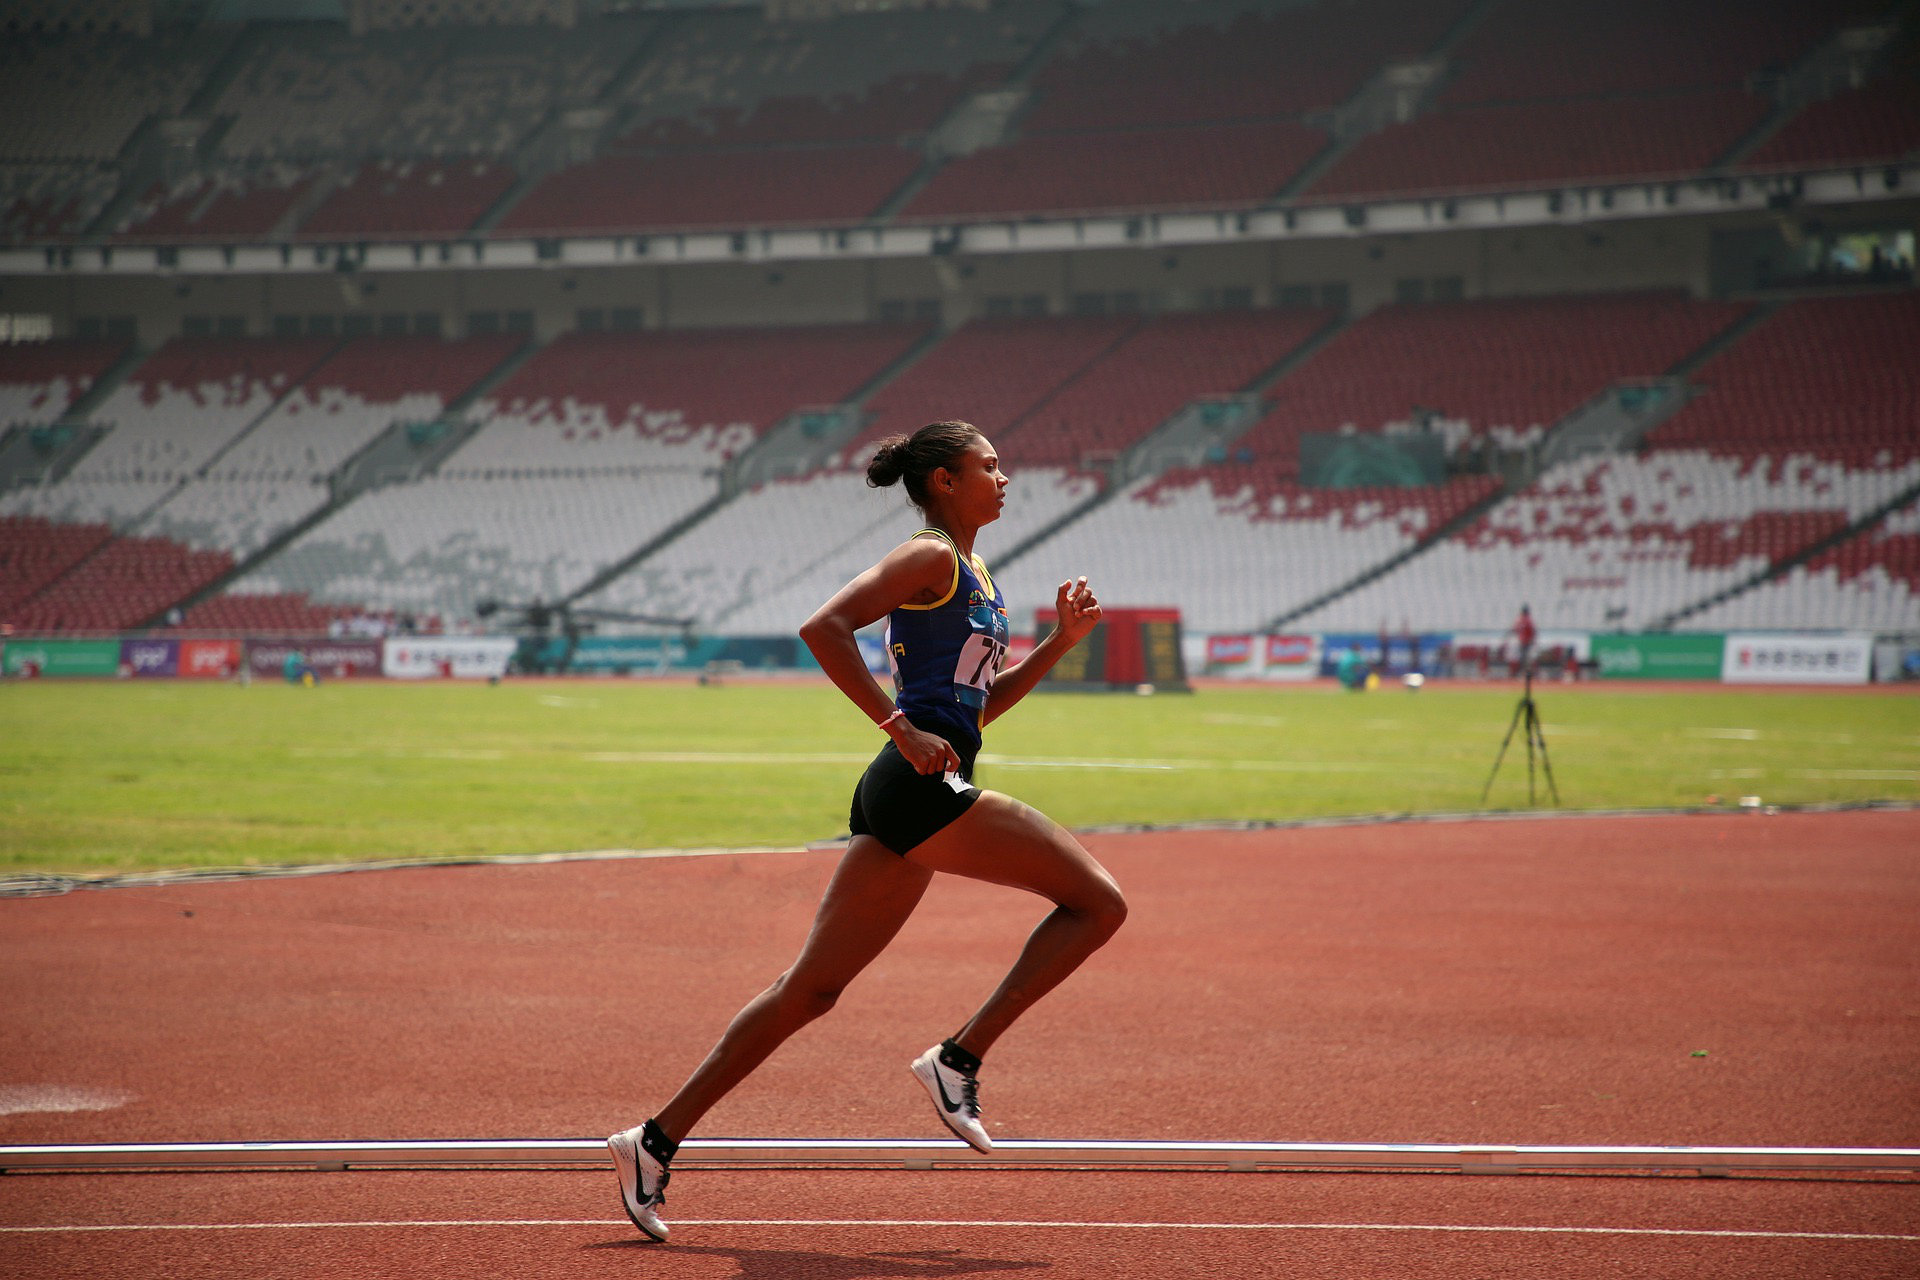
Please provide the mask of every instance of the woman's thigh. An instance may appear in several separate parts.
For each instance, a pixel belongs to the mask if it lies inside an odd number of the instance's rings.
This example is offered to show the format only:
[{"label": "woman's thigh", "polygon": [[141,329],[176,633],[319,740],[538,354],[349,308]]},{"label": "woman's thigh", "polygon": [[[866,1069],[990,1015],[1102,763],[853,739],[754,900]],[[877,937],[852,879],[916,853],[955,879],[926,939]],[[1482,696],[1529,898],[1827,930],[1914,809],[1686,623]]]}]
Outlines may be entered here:
[{"label": "woman's thigh", "polygon": [[1076,911],[1109,911],[1124,906],[1117,882],[1068,831],[1036,810],[1004,794],[985,790],[964,814],[910,851],[906,858],[928,869],[1027,890]]},{"label": "woman's thigh", "polygon": [[888,945],[915,909],[932,877],[929,869],[899,857],[871,836],[853,837],[817,909],[811,931],[787,977],[824,989],[842,988]]}]

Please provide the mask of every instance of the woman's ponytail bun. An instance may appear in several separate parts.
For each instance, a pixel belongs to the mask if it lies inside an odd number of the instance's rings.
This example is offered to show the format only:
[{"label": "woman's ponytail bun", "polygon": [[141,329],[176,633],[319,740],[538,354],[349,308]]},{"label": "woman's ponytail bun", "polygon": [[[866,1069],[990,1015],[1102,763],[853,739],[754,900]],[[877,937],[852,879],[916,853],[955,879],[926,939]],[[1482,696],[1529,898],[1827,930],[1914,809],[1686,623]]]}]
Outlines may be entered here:
[{"label": "woman's ponytail bun", "polygon": [[867,467],[867,481],[871,487],[888,487],[899,481],[906,471],[906,455],[911,443],[908,436],[900,434],[885,438],[877,447]]},{"label": "woman's ponytail bun", "polygon": [[887,487],[903,479],[910,500],[924,512],[928,507],[927,481],[935,470],[956,468],[967,450],[980,433],[972,424],[958,421],[940,421],[923,426],[910,436],[897,435],[886,438],[877,447],[868,464],[867,479],[871,487]]}]

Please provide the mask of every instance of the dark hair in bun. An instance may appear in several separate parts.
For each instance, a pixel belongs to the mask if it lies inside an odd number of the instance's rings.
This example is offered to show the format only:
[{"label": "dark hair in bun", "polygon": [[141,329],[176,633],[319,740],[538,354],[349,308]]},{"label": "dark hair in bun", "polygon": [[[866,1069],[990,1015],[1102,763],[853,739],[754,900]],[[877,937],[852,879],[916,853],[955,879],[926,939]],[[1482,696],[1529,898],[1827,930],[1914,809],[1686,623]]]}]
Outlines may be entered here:
[{"label": "dark hair in bun", "polygon": [[924,511],[928,505],[927,480],[939,467],[953,468],[980,433],[972,424],[959,421],[939,421],[922,427],[910,436],[896,435],[883,440],[877,447],[867,467],[868,484],[874,487],[886,487],[903,480],[910,500]]}]

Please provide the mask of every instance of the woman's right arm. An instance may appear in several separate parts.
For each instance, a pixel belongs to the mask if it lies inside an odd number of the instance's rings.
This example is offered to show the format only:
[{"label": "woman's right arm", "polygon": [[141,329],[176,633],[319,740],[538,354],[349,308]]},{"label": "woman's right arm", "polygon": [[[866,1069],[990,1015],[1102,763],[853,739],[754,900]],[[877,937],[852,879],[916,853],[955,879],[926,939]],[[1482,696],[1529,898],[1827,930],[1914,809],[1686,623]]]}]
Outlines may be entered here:
[{"label": "woman's right arm", "polygon": [[[868,670],[854,635],[902,604],[930,602],[945,592],[954,572],[953,553],[944,541],[917,538],[901,545],[841,589],[803,624],[798,633],[829,678],[872,722],[879,724],[894,713],[894,704]],[[901,717],[886,728],[902,755],[921,774],[939,773],[961,765],[957,753],[943,738],[917,729]]]}]

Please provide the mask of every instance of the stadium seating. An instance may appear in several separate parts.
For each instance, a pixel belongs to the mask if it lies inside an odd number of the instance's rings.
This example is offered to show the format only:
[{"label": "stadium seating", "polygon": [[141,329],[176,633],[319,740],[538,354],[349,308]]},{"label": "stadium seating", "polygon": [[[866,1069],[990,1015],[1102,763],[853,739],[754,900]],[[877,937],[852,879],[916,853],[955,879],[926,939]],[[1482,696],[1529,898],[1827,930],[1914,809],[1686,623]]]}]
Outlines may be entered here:
[{"label": "stadium seating", "polygon": [[1652,434],[1651,443],[1665,448],[1701,447],[1745,458],[1791,451],[1867,465],[1880,461],[1902,462],[1920,453],[1920,361],[1920,293],[1908,291],[1890,294],[1817,298],[1789,302],[1691,375],[1703,392]]},{"label": "stadium seating", "polygon": [[100,406],[95,419],[113,424],[113,431],[78,462],[72,476],[83,479],[184,478],[210,462],[221,449],[262,416],[329,354],[335,344],[328,339],[178,338],[156,351]]},{"label": "stadium seating", "polygon": [[0,156],[12,161],[45,160],[111,161],[118,155],[148,117],[179,114],[235,32],[217,29],[163,30],[146,37],[76,31],[56,33],[12,32],[0,45]]},{"label": "stadium seating", "polygon": [[447,405],[510,357],[523,341],[517,336],[498,335],[446,341],[429,337],[371,337],[349,340],[286,394],[260,422],[210,466],[209,475],[226,480],[297,476],[314,479],[326,476],[395,422],[428,422],[440,415]]},{"label": "stadium seating", "polygon": [[1053,587],[1069,575],[1087,574],[1110,605],[1177,605],[1187,626],[1196,630],[1244,631],[1261,627],[1287,608],[1301,604],[1412,546],[1498,487],[1485,477],[1418,489],[1305,490],[1272,467],[1181,468],[1136,482],[1024,555],[1004,584],[1012,616],[1024,621],[1051,604]]},{"label": "stadium seating", "polygon": [[1060,17],[1063,6],[1051,0],[999,7],[988,21],[970,12],[935,9],[869,13],[807,23],[769,21],[753,10],[712,10],[684,15],[618,92],[631,113],[621,147],[718,146],[895,139],[930,129],[965,91],[997,82]]},{"label": "stadium seating", "polygon": [[58,523],[32,515],[0,514],[0,620],[10,620],[10,613],[89,556],[112,537],[112,530],[105,524]]},{"label": "stadium seating", "polygon": [[1815,556],[1783,575],[1689,616],[1687,627],[1714,630],[1753,628],[1804,628],[1811,622],[1825,628],[1911,632],[1920,621],[1920,504],[1910,503],[1873,528]]},{"label": "stadium seating", "polygon": [[1110,1],[1087,10],[1062,49],[1034,77],[1036,104],[1022,122],[1028,132],[1121,128],[1146,125],[1277,118],[1334,106],[1349,98],[1376,69],[1389,62],[1420,57],[1466,10],[1465,0],[1368,0],[1336,5],[1165,4],[1155,0]]},{"label": "stadium seating", "polygon": [[621,474],[438,476],[363,494],[238,578],[229,594],[264,595],[298,593],[321,605],[350,604],[364,609],[471,618],[481,600],[554,601],[581,587],[590,577],[644,543],[714,495],[716,482],[682,471],[638,471]]},{"label": "stadium seating", "polygon": [[1793,0],[1753,0],[1740,6],[1736,22],[1718,0],[1567,0],[1546,6],[1524,0],[1502,0],[1453,53],[1458,69],[1440,95],[1450,105],[1655,93],[1686,88],[1741,88],[1756,71],[1788,67],[1839,24],[1875,17],[1872,3],[1803,4]]},{"label": "stadium seating", "polygon": [[78,168],[53,164],[37,165],[8,165],[0,169],[0,243],[69,238],[86,230],[113,198],[120,181],[114,172],[91,167]]},{"label": "stadium seating", "polygon": [[222,593],[187,609],[178,630],[188,632],[223,632],[253,636],[275,632],[301,636],[317,636],[329,634],[337,622],[359,615],[359,610],[351,606],[316,605],[299,593],[252,594]]},{"label": "stadium seating", "polygon": [[1329,136],[1319,127],[1284,121],[1027,136],[1006,146],[986,149],[945,164],[902,211],[901,221],[1162,209],[1246,207],[1274,195],[1326,145]]},{"label": "stadium seating", "polygon": [[453,161],[384,161],[364,166],[337,186],[299,226],[301,238],[352,237],[358,239],[413,235],[449,235],[468,229],[513,187],[517,177],[510,167],[488,159]]},{"label": "stadium seating", "polygon": [[1766,117],[1767,101],[1740,89],[1703,89],[1625,98],[1591,98],[1466,106],[1432,113],[1365,137],[1308,187],[1301,199],[1311,202],[1449,195],[1565,184],[1679,178],[1698,173],[1721,157]]},{"label": "stadium seating", "polygon": [[67,339],[28,343],[0,344],[0,429],[13,425],[43,425],[58,421],[95,381],[125,355],[125,343]]},{"label": "stadium seating", "polygon": [[1641,457],[1589,458],[1562,464],[1464,530],[1386,575],[1298,620],[1304,630],[1375,627],[1381,617],[1408,617],[1420,628],[1444,630],[1501,626],[1527,603],[1540,627],[1640,629],[1739,583],[1841,531],[1920,480],[1920,457],[1894,468],[1855,468],[1801,454],[1747,462],[1698,450],[1658,450]]},{"label": "stadium seating", "polygon": [[[1053,393],[1126,338],[1140,324],[1136,317],[978,319],[949,335],[867,401],[868,425],[839,452],[841,464],[863,469],[875,443],[886,436],[912,432],[929,421],[956,419],[970,422],[995,441]],[[1009,466],[1021,465],[1011,449],[1006,454]]]},{"label": "stadium seating", "polygon": [[281,164],[228,168],[211,174],[195,173],[172,186],[156,185],[127,211],[116,234],[118,239],[141,242],[207,240],[257,240],[273,231],[312,185],[315,175],[301,167]]},{"label": "stadium seating", "polygon": [[233,566],[232,558],[224,552],[192,550],[164,538],[121,537],[112,539],[23,604],[10,609],[3,619],[22,632],[109,632],[137,626],[179,600],[207,585]]},{"label": "stadium seating", "polygon": [[[825,471],[757,486],[726,504],[691,531],[584,601],[587,605],[659,616],[691,617],[703,628],[745,633],[792,633],[837,589],[875,562],[924,523],[908,505],[901,488],[873,489],[858,472]],[[1091,477],[1041,467],[1021,472],[1008,487],[1008,504],[1000,519],[983,530],[977,549],[991,569],[995,550],[1011,547],[1096,492]]]},{"label": "stadium seating", "polygon": [[925,336],[923,326],[851,325],[812,328],[567,334],[546,347],[474,408],[488,423],[442,467],[448,476],[640,467],[695,469],[717,468],[794,409],[842,402]]},{"label": "stadium seating", "polygon": [[1741,163],[1744,170],[1788,169],[1800,166],[1830,164],[1889,163],[1920,149],[1920,82],[1911,75],[1890,77],[1806,106]]},{"label": "stadium seating", "polygon": [[1523,446],[1618,379],[1661,375],[1746,313],[1745,304],[1693,301],[1677,293],[1629,294],[1396,305],[1382,308],[1344,330],[1266,393],[1272,410],[1235,443],[1237,448],[1283,468],[1297,461],[1301,436],[1310,433],[1404,429],[1425,409],[1454,451],[1475,438],[1507,447]]},{"label": "stadium seating", "polygon": [[1020,420],[1017,428],[1002,440],[1011,467],[1076,466],[1116,457],[1187,405],[1200,397],[1238,392],[1332,321],[1330,311],[1302,309],[1166,314],[1147,321]]},{"label": "stadium seating", "polygon": [[918,169],[919,153],[892,145],[855,145],[777,150],[664,152],[608,155],[549,175],[507,212],[495,231],[501,235],[568,233],[581,234],[779,226],[789,224],[855,224],[867,218]]}]

